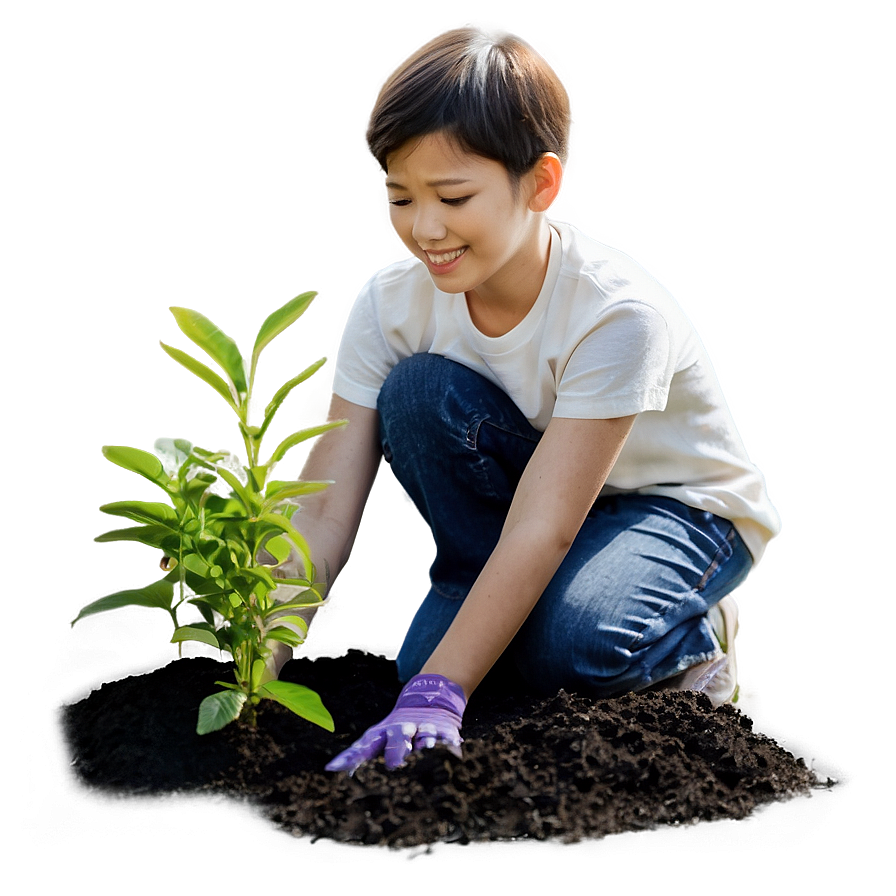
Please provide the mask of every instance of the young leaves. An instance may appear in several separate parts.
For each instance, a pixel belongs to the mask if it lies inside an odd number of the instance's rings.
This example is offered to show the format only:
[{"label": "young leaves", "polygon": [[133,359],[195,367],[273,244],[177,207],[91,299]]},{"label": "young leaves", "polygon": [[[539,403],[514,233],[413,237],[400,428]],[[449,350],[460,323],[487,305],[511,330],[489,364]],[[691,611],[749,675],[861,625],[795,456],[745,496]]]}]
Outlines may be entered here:
[{"label": "young leaves", "polygon": [[138,449],[122,446],[104,446],[102,452],[105,457],[112,462],[128,470],[136,473],[167,490],[169,482],[169,477],[165,472],[162,464],[158,457],[148,452]]},{"label": "young leaves", "polygon": [[230,388],[220,376],[208,367],[186,353],[160,341],[161,348],[171,357],[208,384],[223,397],[230,407],[236,410],[237,406]]},{"label": "young leaves", "polygon": [[273,468],[292,447],[308,439],[313,438],[330,430],[346,425],[348,421],[343,418],[293,433],[282,441],[275,450],[267,464],[268,468]]},{"label": "young leaves", "polygon": [[260,439],[266,432],[278,409],[293,388],[306,380],[318,370],[326,362],[326,358],[322,358],[296,376],[281,386],[265,409],[265,414],[263,422],[256,436]]},{"label": "young leaves", "polygon": [[[216,361],[228,377],[233,388],[233,404],[238,406],[244,404],[248,391],[244,361],[235,342],[207,318],[196,311],[179,307],[171,307],[171,311],[182,332]],[[205,366],[193,361],[199,367]],[[212,372],[205,368],[208,373]]]},{"label": "young leaves", "polygon": [[262,325],[258,333],[251,358],[250,371],[250,383],[254,382],[254,376],[258,360],[262,351],[273,339],[287,328],[301,316],[318,293],[311,291],[298,296],[271,314]]}]

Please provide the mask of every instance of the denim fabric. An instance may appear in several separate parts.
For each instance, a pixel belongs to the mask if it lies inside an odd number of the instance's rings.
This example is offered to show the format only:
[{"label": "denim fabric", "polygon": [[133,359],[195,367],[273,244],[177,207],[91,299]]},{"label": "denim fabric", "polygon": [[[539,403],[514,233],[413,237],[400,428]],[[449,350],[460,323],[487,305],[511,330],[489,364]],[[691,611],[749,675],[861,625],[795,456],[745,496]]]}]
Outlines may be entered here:
[{"label": "denim fabric", "polygon": [[[751,556],[731,522],[669,498],[633,493],[597,498],[570,551],[502,659],[538,691],[554,692],[559,688],[608,697],[647,687],[719,654],[719,646],[706,617],[707,610],[742,582],[752,565]],[[415,616],[398,656],[398,672],[403,681],[416,674],[440,640],[497,543],[516,485],[541,436],[501,389],[463,365],[433,354],[417,354],[397,363],[383,385],[378,401],[383,452],[398,479],[432,530],[437,554],[430,571],[431,588]]]}]

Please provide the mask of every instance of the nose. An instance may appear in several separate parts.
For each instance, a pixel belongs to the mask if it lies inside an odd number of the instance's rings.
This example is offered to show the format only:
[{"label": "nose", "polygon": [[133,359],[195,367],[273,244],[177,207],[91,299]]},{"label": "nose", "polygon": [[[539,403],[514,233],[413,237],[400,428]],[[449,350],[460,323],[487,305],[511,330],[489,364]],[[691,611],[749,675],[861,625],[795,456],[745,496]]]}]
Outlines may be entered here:
[{"label": "nose", "polygon": [[447,230],[439,213],[440,209],[438,205],[429,203],[420,203],[417,207],[412,230],[412,235],[416,242],[422,246],[442,240],[447,236]]}]

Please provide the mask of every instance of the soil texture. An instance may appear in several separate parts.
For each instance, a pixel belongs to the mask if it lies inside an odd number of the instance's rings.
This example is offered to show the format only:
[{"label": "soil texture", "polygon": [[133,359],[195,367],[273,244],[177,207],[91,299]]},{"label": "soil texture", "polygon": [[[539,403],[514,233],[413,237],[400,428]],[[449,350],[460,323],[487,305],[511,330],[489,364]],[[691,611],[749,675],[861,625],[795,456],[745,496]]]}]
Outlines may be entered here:
[{"label": "soil texture", "polygon": [[280,677],[316,689],[336,721],[336,733],[326,732],[269,700],[261,702],[256,728],[236,724],[202,737],[194,732],[200,700],[219,689],[215,680],[232,681],[231,666],[207,658],[180,659],[154,672],[106,684],[77,703],[63,707],[62,722],[76,776],[87,786],[122,793],[214,792],[249,801],[274,824],[298,836],[394,847],[419,846],[440,841],[461,842],[526,838],[574,841],[620,832],[724,818],[742,818],[762,804],[799,795],[830,783],[819,781],[805,763],[753,729],[752,720],[730,705],[714,709],[706,697],[690,692],[653,692],[599,700],[562,692],[546,698],[524,693],[496,670],[474,694],[465,713],[463,760],[440,748],[412,755],[404,767],[388,773],[380,760],[361,767],[353,776],[323,771],[325,763],[391,710],[400,688],[394,661],[354,650],[342,658],[293,659]]}]

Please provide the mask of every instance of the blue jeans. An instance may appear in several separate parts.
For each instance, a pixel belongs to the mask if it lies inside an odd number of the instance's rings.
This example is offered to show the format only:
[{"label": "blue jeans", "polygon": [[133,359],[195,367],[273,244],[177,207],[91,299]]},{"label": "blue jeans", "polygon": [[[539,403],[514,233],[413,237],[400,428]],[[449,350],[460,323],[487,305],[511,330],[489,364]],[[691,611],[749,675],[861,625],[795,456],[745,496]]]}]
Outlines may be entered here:
[{"label": "blue jeans", "polygon": [[[602,698],[644,688],[718,655],[719,646],[706,617],[706,611],[743,581],[752,564],[752,557],[731,522],[666,497],[627,493],[598,498],[562,564],[502,658],[502,665],[512,664],[530,689],[550,694],[561,688]],[[385,381],[378,400],[384,457],[430,527],[437,547],[430,573],[431,588],[411,624],[396,661],[402,681],[416,674],[439,642],[496,545],[516,486],[541,436],[502,390],[465,366],[436,355],[418,354],[398,362]]]}]

